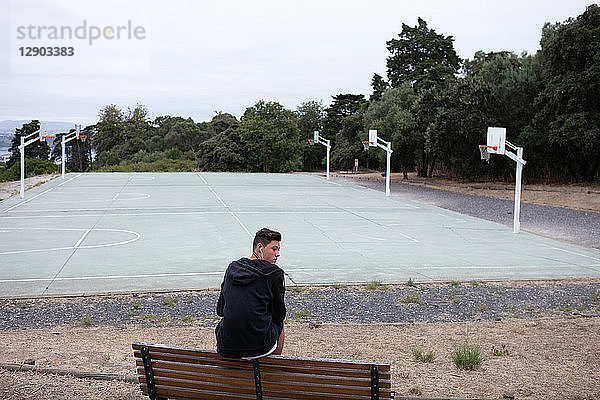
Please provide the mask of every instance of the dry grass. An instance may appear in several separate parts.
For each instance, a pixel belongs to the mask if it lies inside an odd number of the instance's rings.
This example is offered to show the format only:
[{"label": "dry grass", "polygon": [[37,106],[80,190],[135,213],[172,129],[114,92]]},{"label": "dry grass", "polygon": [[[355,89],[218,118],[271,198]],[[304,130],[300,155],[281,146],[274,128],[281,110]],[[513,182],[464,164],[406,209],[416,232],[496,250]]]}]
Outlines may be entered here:
[{"label": "dry grass", "polygon": [[[306,324],[286,324],[286,339],[284,353],[288,355],[386,361],[392,364],[393,386],[399,395],[408,395],[412,389],[419,388],[424,396],[439,397],[443,396],[467,398],[472,397],[496,398],[504,392],[514,392],[519,399],[600,399],[600,318],[554,318],[541,320],[513,320],[506,322],[382,325],[324,325],[313,330]],[[20,362],[28,358],[36,358],[38,366],[124,374],[133,374],[133,358],[130,346],[132,341],[141,341],[207,348],[215,348],[213,328],[186,327],[182,328],[142,328],[138,327],[112,328],[93,327],[89,328],[62,327],[52,329],[3,331],[0,335],[0,362]],[[66,393],[81,393],[83,387],[89,387],[92,393],[102,393],[103,398],[135,398],[136,387],[125,383],[105,383],[63,377],[52,381],[52,385],[64,385],[64,398],[71,398]],[[452,362],[452,351],[463,342],[479,343],[486,359],[477,371],[458,371]],[[0,371],[0,397],[40,399],[48,397],[31,394],[34,390],[22,390],[27,396],[16,395],[14,391],[32,386],[32,374]],[[411,351],[415,348],[425,348],[437,355],[431,364],[416,361]],[[511,350],[509,357],[492,357],[492,346],[504,342]]]}]

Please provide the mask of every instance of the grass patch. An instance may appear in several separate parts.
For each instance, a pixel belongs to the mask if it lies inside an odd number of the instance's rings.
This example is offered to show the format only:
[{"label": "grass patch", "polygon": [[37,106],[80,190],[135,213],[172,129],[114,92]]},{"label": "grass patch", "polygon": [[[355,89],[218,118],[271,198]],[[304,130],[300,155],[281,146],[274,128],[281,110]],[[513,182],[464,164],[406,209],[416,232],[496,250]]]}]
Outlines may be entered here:
[{"label": "grass patch", "polygon": [[186,323],[190,323],[194,322],[194,319],[190,316],[186,316],[182,317],[182,322]]},{"label": "grass patch", "polygon": [[451,286],[460,286],[461,283],[460,282],[456,280],[452,280],[450,283]]},{"label": "grass patch", "polygon": [[298,311],[294,311],[294,316],[296,320],[309,317],[311,315],[310,311],[306,310],[296,310]]},{"label": "grass patch", "polygon": [[132,307],[134,310],[138,310],[141,304],[141,301],[137,300],[139,301],[136,301],[132,303]]},{"label": "grass patch", "polygon": [[454,365],[459,369],[470,371],[477,369],[482,363],[484,359],[481,353],[481,348],[479,345],[466,343],[456,347],[452,353],[452,360]]},{"label": "grass patch", "polygon": [[300,286],[292,286],[288,288],[295,293],[302,293],[304,290],[304,288]]},{"label": "grass patch", "polygon": [[174,296],[170,296],[163,298],[163,300],[162,301],[164,305],[171,307],[175,305],[179,302],[179,298],[178,298]]},{"label": "grass patch", "polygon": [[473,279],[470,283],[471,286],[476,287],[477,287],[483,284],[483,282],[474,280]]},{"label": "grass patch", "polygon": [[485,305],[480,305],[478,308],[480,312],[488,311],[487,310],[487,306]]},{"label": "grass patch", "polygon": [[492,293],[496,295],[500,295],[504,294],[504,291],[500,290],[493,290]]},{"label": "grass patch", "polygon": [[422,390],[418,387],[414,387],[410,389],[409,390],[409,394],[412,395],[421,396],[423,394]]},{"label": "grass patch", "polygon": [[133,317],[137,314],[133,311],[128,311],[127,314],[128,317]]},{"label": "grass patch", "polygon": [[334,283],[332,286],[334,289],[346,289],[348,286],[345,284]]},{"label": "grass patch", "polygon": [[568,307],[559,307],[558,310],[562,312],[572,312],[572,308]]},{"label": "grass patch", "polygon": [[405,282],[405,286],[410,287],[415,287],[416,285],[412,278],[410,278]]},{"label": "grass patch", "polygon": [[600,293],[597,293],[591,297],[591,301],[596,303],[600,303]]},{"label": "grass patch", "polygon": [[153,313],[149,314],[138,316],[139,319],[144,320],[149,322],[162,323],[167,322],[168,318],[164,316],[157,315]]},{"label": "grass patch", "polygon": [[460,298],[459,298],[453,294],[448,297],[451,302],[455,304],[459,304],[461,302]]},{"label": "grass patch", "polygon": [[406,304],[419,304],[421,301],[421,296],[418,294],[411,294],[409,295],[403,296],[400,300],[401,303]]},{"label": "grass patch", "polygon": [[83,327],[92,326],[93,324],[93,320],[90,315],[85,315],[78,323],[73,326],[78,327]]},{"label": "grass patch", "polygon": [[499,348],[494,347],[496,346],[492,346],[492,354],[497,357],[504,356],[509,356],[510,354],[505,344],[501,344],[501,347]]},{"label": "grass patch", "polygon": [[523,314],[518,311],[514,310],[511,310],[510,317],[512,318],[519,319],[523,319],[526,317]]},{"label": "grass patch", "polygon": [[413,357],[418,361],[425,363],[432,363],[435,358],[433,351],[426,352],[426,353],[421,350],[422,349],[414,348],[412,352]]},{"label": "grass patch", "polygon": [[376,280],[374,281],[368,282],[365,286],[366,289],[369,290],[386,290],[389,288],[385,285],[383,285],[381,281]]}]

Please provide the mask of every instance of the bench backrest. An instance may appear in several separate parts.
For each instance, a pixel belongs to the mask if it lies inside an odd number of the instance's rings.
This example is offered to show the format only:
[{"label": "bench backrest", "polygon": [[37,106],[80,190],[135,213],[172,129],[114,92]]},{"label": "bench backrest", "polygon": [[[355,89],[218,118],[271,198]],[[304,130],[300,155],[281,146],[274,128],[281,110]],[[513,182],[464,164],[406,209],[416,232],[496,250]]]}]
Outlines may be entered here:
[{"label": "bench backrest", "polygon": [[[392,399],[390,365],[385,363],[281,356],[270,356],[259,359],[258,362],[223,358],[214,351],[201,349],[139,343],[133,343],[134,355],[136,359],[136,369],[141,388],[144,394],[157,398],[224,399],[310,399],[319,400],[342,399]],[[155,381],[150,383],[150,388],[155,387],[155,393],[149,389],[148,379]],[[257,396],[257,386],[262,396]],[[153,375],[147,375],[150,369]]]}]

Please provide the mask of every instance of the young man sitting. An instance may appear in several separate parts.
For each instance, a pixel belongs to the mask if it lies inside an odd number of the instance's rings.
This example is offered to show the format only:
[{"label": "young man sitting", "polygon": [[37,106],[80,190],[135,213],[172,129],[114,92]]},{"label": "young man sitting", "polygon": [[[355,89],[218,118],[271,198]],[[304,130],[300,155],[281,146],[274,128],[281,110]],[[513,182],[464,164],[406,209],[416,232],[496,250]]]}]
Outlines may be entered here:
[{"label": "young man sitting", "polygon": [[226,270],[217,306],[217,314],[223,317],[216,328],[217,352],[224,357],[254,359],[273,354],[281,354],[284,342],[284,322],[286,311],[284,300],[285,291],[283,270],[275,264],[280,254],[281,233],[263,227],[255,234],[251,258],[242,258],[231,263]]}]

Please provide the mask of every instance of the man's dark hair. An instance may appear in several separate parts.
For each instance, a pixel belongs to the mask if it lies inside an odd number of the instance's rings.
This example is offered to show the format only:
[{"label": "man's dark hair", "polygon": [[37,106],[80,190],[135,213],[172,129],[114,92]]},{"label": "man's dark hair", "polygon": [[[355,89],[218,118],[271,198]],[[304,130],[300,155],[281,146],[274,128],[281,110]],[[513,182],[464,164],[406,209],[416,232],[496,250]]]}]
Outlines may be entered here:
[{"label": "man's dark hair", "polygon": [[272,241],[281,241],[281,235],[279,232],[265,228],[260,229],[262,230],[257,231],[255,237],[253,241],[253,249],[255,249],[259,242],[265,247]]}]

